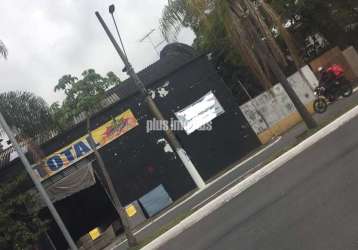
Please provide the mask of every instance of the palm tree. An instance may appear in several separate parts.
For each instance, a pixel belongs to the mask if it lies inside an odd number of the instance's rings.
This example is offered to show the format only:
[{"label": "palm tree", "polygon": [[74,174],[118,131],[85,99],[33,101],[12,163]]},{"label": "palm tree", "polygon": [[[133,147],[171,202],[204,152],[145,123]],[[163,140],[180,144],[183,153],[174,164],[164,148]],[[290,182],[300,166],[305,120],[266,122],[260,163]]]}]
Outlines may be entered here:
[{"label": "palm tree", "polygon": [[53,124],[51,116],[49,107],[45,101],[41,97],[37,96],[32,93],[24,91],[9,91],[11,92],[0,93],[0,112],[1,112],[11,128],[19,135],[24,138],[40,138],[47,137],[51,132],[52,124]]},{"label": "palm tree", "polygon": [[0,40],[0,55],[6,59],[7,59],[8,52],[6,47],[4,43]]},{"label": "palm tree", "polygon": [[[20,91],[11,91],[4,93],[0,93],[0,113],[2,113],[5,119],[16,135],[16,137],[21,144],[26,145],[32,157],[35,162],[43,160],[44,155],[39,146],[41,143],[50,138],[56,133],[54,129],[53,120],[48,105],[42,98],[35,95],[33,93]],[[0,129],[0,136],[6,134]]]}]

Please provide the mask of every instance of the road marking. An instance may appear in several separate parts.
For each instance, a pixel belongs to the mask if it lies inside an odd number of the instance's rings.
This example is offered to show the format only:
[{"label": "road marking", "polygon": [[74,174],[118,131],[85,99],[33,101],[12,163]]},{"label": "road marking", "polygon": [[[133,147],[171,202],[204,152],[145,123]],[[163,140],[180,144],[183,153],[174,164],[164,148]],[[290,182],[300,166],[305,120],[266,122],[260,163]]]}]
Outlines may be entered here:
[{"label": "road marking", "polygon": [[212,185],[226,176],[230,174],[239,168],[243,165],[250,161],[254,158],[256,157],[268,149],[272,147],[278,142],[282,139],[282,136],[279,136],[271,143],[250,157],[245,160],[241,162],[233,168],[228,171],[211,182],[207,184],[207,188],[208,187]]},{"label": "road marking", "polygon": [[184,231],[233,199],[252,186],[281,167],[286,163],[301,153],[309,147],[313,145],[339,128],[353,119],[358,116],[358,106],[349,111],[326,126],[313,135],[273,161],[257,171],[230,189],[201,208],[169,230],[142,248],[142,250],[153,250],[158,248]]},{"label": "road marking", "polygon": [[[230,174],[242,166],[268,149],[272,147],[283,138],[280,136],[268,145],[251,156],[238,164],[234,167],[222,175],[210,182],[205,186],[205,188],[198,190],[191,195],[187,198],[170,209],[147,224],[145,225],[141,228],[134,232],[134,235],[136,235],[150,226],[174,210],[178,207],[184,204],[200,193],[226,176]],[[125,240],[117,244],[110,249],[110,250],[114,250],[118,247],[122,245],[127,242],[127,238]],[[216,194],[220,191],[221,191],[229,185],[229,184],[215,193]],[[235,181],[240,178],[242,177],[242,175],[235,179]],[[234,182],[230,182],[231,185]],[[204,200],[207,201],[208,199]],[[202,204],[203,202],[199,203]]]},{"label": "road marking", "polygon": [[262,163],[259,163],[253,168],[247,171],[242,175],[239,176],[232,181],[230,182],[226,185],[210,196],[195,206],[190,209],[193,210],[197,210],[195,209],[201,206],[201,205],[205,203],[209,200],[214,197],[222,191],[234,183],[238,180],[239,180],[246,177],[249,173],[253,172],[253,170],[257,169],[257,168],[262,166]]}]

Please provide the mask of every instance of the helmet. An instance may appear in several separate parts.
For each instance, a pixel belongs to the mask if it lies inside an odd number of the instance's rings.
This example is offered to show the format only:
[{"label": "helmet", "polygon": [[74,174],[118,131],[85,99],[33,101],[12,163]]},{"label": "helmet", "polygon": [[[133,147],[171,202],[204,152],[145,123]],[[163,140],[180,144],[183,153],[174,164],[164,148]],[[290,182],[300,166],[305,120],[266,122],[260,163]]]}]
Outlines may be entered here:
[{"label": "helmet", "polygon": [[320,73],[324,71],[324,68],[323,67],[319,67],[318,70],[319,74]]}]

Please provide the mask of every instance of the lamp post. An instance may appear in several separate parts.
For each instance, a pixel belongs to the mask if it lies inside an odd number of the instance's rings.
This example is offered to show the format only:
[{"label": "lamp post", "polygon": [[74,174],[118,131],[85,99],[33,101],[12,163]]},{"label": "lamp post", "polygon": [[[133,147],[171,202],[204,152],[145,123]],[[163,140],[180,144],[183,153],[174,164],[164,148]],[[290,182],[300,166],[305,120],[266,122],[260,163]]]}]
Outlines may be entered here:
[{"label": "lamp post", "polygon": [[[99,13],[100,12],[94,12],[111,42],[124,63],[127,74],[131,77],[141,93],[144,97],[150,111],[155,118],[159,121],[166,121],[163,115],[154,101],[151,97],[143,82],[136,73],[133,68],[128,59],[118,44]],[[168,140],[168,142],[174,150],[180,159],[192,178],[194,182],[199,189],[203,189],[206,185],[204,181],[197,170],[185,151],[182,147],[172,130],[167,126],[164,131],[166,139]]]},{"label": "lamp post", "polygon": [[76,245],[68,231],[65,225],[53,204],[52,203],[46,191],[43,187],[41,183],[36,175],[33,170],[29,162],[12,132],[6,121],[0,111],[0,124],[3,129],[14,147],[20,158],[27,172],[31,178],[33,182],[41,197],[47,206],[55,221],[62,232],[71,250],[76,250],[78,249]]},{"label": "lamp post", "polygon": [[123,42],[120,34],[119,31],[114,15],[115,7],[115,5],[113,4],[109,6],[109,13],[110,13],[114,24],[116,29],[117,34],[119,38],[122,48],[124,54],[126,58],[128,58]]}]

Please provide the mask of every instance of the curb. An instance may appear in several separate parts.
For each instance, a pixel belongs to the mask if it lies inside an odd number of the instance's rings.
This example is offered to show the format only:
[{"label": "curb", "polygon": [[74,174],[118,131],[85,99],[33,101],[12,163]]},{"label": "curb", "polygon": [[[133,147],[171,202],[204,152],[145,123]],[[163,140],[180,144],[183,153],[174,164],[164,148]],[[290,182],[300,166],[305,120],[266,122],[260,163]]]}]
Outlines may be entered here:
[{"label": "curb", "polygon": [[145,250],[153,250],[158,248],[184,231],[230,201],[249,188],[257,183],[262,179],[274,172],[286,163],[301,153],[305,150],[353,119],[358,116],[358,106],[357,106],[341,116],[293,148],[254,173],[230,189],[201,208],[172,228],[140,249]]}]

